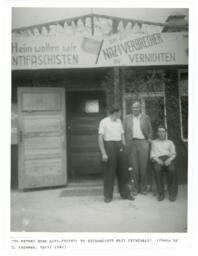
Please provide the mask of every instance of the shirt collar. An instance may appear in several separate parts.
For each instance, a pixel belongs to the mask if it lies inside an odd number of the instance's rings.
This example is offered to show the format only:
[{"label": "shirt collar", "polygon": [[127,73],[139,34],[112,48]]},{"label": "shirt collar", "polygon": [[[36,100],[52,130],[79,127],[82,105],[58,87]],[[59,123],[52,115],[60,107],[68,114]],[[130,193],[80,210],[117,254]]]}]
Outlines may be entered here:
[{"label": "shirt collar", "polygon": [[140,119],[142,115],[141,113],[137,116],[136,116],[132,114],[132,117],[136,119]]},{"label": "shirt collar", "polygon": [[119,119],[117,119],[114,121],[112,120],[110,116],[109,115],[109,120],[114,123],[115,122],[119,122]]}]

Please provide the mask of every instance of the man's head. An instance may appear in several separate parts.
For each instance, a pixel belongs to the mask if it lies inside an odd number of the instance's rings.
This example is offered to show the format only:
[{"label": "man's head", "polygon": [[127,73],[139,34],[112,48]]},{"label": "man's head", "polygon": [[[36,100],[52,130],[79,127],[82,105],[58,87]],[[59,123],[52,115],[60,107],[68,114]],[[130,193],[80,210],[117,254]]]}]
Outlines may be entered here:
[{"label": "man's head", "polygon": [[135,101],[132,105],[132,112],[134,116],[138,116],[141,112],[141,106],[140,101]]},{"label": "man's head", "polygon": [[161,140],[165,140],[166,138],[166,130],[165,126],[161,125],[159,126],[158,127],[158,131],[157,129],[158,133],[158,138]]},{"label": "man's head", "polygon": [[113,105],[109,110],[110,116],[111,116],[113,120],[115,120],[119,118],[120,118],[121,114],[121,111],[119,106],[115,105]]}]

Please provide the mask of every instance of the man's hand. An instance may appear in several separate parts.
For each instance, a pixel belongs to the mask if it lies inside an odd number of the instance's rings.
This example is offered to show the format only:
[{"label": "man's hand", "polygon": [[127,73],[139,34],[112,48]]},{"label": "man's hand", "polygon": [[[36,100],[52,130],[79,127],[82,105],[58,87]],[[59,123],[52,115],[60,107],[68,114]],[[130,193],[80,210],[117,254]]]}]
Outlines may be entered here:
[{"label": "man's hand", "polygon": [[168,160],[165,160],[164,164],[165,166],[169,166],[171,163],[171,159],[166,159]]},{"label": "man's hand", "polygon": [[107,162],[108,161],[108,157],[107,154],[102,154],[102,160],[103,162]]},{"label": "man's hand", "polygon": [[155,158],[154,161],[160,165],[163,165],[164,164],[162,160],[158,158]]}]

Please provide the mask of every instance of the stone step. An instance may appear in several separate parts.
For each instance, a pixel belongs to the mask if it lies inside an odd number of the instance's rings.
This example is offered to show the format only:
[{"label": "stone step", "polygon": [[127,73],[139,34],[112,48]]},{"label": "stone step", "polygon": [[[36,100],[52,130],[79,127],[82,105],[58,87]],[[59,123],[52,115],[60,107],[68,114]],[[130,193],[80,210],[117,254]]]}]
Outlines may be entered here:
[{"label": "stone step", "polygon": [[101,186],[89,186],[85,187],[75,186],[73,187],[68,187],[61,191],[60,197],[75,196],[90,196],[103,195],[103,187]]},{"label": "stone step", "polygon": [[[60,197],[75,196],[94,196],[99,195],[103,196],[103,181],[99,180],[101,181],[90,181],[76,182],[72,182],[68,183],[67,187],[62,191],[61,192]],[[118,191],[117,184],[115,184],[114,188],[114,192],[116,192]]]},{"label": "stone step", "polygon": [[70,182],[72,183],[68,183],[67,188],[83,188],[98,187],[102,187],[103,185],[103,183],[101,182]]}]

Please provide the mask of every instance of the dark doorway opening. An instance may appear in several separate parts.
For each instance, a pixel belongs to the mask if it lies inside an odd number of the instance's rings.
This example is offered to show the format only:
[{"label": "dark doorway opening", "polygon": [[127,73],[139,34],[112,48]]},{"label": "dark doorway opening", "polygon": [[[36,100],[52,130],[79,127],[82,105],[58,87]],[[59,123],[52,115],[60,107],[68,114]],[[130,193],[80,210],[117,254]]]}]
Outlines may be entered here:
[{"label": "dark doorway opening", "polygon": [[97,180],[102,177],[102,172],[100,160],[100,155],[99,151],[97,138],[98,134],[98,127],[100,120],[106,116],[106,94],[104,90],[96,90],[92,91],[87,90],[85,91],[70,91],[66,93],[66,107],[67,141],[67,153],[68,175],[69,182],[79,182],[91,180]]}]

